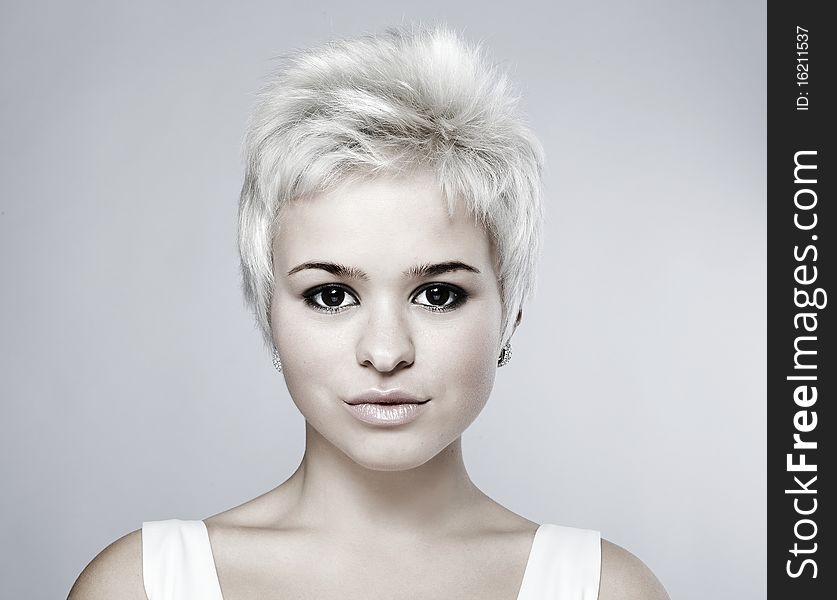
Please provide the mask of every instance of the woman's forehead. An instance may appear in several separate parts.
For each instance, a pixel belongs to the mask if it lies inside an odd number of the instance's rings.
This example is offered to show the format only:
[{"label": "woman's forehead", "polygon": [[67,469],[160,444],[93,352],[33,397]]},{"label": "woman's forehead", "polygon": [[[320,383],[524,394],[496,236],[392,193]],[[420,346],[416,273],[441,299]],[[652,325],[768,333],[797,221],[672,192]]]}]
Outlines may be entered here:
[{"label": "woman's forehead", "polygon": [[395,268],[407,268],[416,264],[456,260],[479,263],[484,266],[493,264],[492,245],[486,232],[468,212],[462,201],[457,203],[451,215],[446,200],[432,178],[426,177],[379,178],[348,183],[318,195],[296,201],[283,208],[277,237],[274,241],[274,259],[285,266],[312,260],[334,260],[343,263],[360,261],[386,264]]}]

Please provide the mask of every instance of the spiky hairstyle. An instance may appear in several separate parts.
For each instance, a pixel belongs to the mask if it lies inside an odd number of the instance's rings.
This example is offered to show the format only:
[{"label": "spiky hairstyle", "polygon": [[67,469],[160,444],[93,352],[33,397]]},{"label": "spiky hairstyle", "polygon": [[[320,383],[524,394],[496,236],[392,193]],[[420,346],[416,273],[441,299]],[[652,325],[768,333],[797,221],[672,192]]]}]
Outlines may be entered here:
[{"label": "spiky hairstyle", "polygon": [[410,26],[390,29],[382,34],[336,41],[286,56],[280,70],[264,88],[249,124],[245,142],[246,173],[240,199],[239,238],[244,293],[268,346],[272,347],[270,308],[273,287],[272,242],[279,233],[278,216],[285,202],[323,191],[354,176],[400,175],[418,170],[433,172],[450,210],[461,200],[491,236],[498,258],[498,274],[503,304],[502,344],[512,336],[518,310],[534,289],[536,264],[541,245],[543,149],[518,110],[518,99],[503,73],[487,61],[483,47],[466,43],[456,32],[444,26]]}]

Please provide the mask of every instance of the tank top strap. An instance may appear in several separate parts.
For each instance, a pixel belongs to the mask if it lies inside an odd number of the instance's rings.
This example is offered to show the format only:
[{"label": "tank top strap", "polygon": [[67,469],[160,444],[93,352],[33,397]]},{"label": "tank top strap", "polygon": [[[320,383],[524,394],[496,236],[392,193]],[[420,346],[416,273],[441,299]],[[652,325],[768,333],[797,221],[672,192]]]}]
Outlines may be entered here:
[{"label": "tank top strap", "polygon": [[223,600],[221,593],[206,526],[202,521],[172,520],[142,522],[142,547],[143,581],[148,600],[186,600],[190,599],[213,600]]},{"label": "tank top strap", "polygon": [[519,595],[517,600],[597,600],[600,580],[601,558],[601,537],[598,531],[574,528],[551,524],[542,524],[537,531],[529,557]]}]

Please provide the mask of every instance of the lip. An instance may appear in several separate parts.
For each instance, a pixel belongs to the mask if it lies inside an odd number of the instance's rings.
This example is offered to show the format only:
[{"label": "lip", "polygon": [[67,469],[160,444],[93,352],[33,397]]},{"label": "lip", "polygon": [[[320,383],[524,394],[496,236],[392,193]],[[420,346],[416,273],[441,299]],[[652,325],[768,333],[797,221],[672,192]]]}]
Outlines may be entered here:
[{"label": "lip", "polygon": [[371,404],[425,404],[430,399],[422,399],[401,390],[390,390],[386,391],[374,390],[370,390],[364,393],[345,401],[348,405]]},{"label": "lip", "polygon": [[343,402],[343,404],[347,411],[360,421],[369,424],[387,427],[402,425],[411,422],[417,418],[425,411],[430,399],[421,399],[404,391],[396,390],[385,391],[371,390]]}]

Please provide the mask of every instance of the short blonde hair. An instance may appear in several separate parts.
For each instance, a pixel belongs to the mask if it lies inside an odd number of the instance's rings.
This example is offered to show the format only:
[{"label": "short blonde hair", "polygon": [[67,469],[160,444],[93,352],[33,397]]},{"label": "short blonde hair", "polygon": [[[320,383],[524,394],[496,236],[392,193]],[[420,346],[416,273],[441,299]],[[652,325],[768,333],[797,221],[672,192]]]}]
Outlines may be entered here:
[{"label": "short blonde hair", "polygon": [[246,174],[240,198],[239,239],[244,293],[268,346],[272,347],[270,306],[273,288],[272,243],[278,233],[278,215],[285,202],[322,191],[355,175],[404,174],[420,168],[434,173],[451,210],[461,199],[490,235],[498,256],[498,274],[503,304],[502,344],[512,336],[518,311],[534,290],[536,263],[541,249],[543,149],[518,110],[518,97],[512,91],[505,75],[487,61],[481,45],[469,45],[447,26],[408,26],[386,30],[383,34],[336,41],[286,56],[280,70],[262,91],[245,137]]}]

